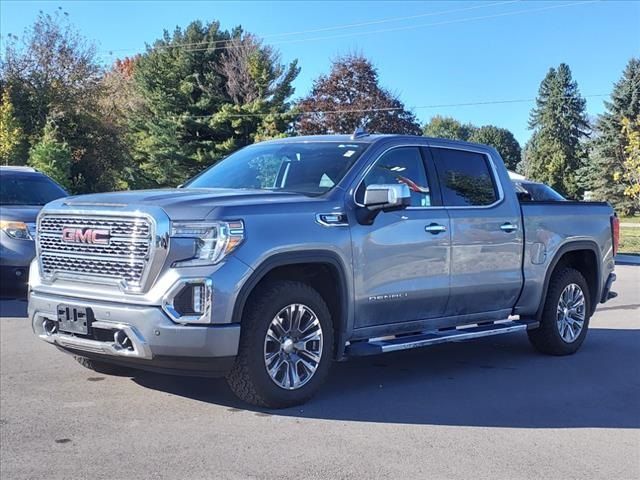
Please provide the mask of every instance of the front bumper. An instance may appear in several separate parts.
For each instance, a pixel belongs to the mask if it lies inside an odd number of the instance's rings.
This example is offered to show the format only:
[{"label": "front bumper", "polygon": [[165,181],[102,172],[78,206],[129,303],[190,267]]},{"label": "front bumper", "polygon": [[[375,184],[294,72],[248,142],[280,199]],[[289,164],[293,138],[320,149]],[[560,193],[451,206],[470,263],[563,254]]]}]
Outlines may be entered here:
[{"label": "front bumper", "polygon": [[4,232],[0,232],[0,287],[5,288],[24,287],[28,281],[29,266],[35,255],[35,243],[31,240],[20,240],[9,238]]},{"label": "front bumper", "polygon": [[[240,331],[240,324],[210,325],[183,325],[172,322],[159,306],[139,306],[89,300],[32,292],[29,301],[29,315],[34,333],[40,338],[68,352],[117,364],[170,373],[223,374],[231,367],[238,350]],[[94,317],[92,328],[95,333],[90,337],[45,330],[46,321],[56,321],[58,304],[74,305],[90,308]],[[122,332],[130,341],[125,349],[116,339],[117,332]]]}]

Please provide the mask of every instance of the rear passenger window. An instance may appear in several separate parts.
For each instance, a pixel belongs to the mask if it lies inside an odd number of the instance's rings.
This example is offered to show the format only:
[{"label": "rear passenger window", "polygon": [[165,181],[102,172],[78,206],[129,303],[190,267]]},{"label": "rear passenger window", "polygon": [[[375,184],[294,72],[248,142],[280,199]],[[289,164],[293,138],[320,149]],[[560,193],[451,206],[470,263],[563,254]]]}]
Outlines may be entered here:
[{"label": "rear passenger window", "polygon": [[373,167],[365,177],[356,194],[356,200],[361,204],[364,200],[364,194],[367,186],[375,184],[407,184],[411,193],[411,206],[425,207],[432,205],[425,167],[419,147],[400,147],[392,149],[385,153],[378,159]]},{"label": "rear passenger window", "polygon": [[444,206],[483,206],[493,204],[497,199],[497,194],[487,157],[482,154],[461,150],[442,148],[431,148],[431,150],[440,180]]}]

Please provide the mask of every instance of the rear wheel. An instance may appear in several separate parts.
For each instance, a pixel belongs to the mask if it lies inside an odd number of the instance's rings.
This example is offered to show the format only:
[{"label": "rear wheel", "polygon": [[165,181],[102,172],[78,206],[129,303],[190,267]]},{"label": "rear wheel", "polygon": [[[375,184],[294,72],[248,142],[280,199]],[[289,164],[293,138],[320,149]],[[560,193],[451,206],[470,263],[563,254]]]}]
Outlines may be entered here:
[{"label": "rear wheel", "polygon": [[291,281],[278,281],[260,290],[247,306],[242,321],[242,330],[239,353],[234,366],[226,378],[229,386],[238,397],[251,404],[272,408],[282,408],[304,403],[316,392],[327,377],[333,354],[333,329],[329,309],[320,294],[307,284]]},{"label": "rear wheel", "polygon": [[586,336],[590,319],[591,305],[588,284],[580,272],[572,268],[566,267],[554,273],[549,285],[541,320],[541,326],[537,329],[528,332],[529,338],[534,347],[544,353],[554,355],[566,355],[574,353],[580,348]]}]

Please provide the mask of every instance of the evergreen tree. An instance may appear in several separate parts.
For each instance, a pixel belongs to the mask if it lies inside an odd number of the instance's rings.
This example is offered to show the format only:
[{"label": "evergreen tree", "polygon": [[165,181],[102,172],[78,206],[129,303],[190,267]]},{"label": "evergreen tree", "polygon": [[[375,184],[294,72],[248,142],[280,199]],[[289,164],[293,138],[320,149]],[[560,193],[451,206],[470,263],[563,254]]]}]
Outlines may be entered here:
[{"label": "evergreen tree", "polygon": [[72,188],[71,169],[72,158],[71,150],[67,143],[58,139],[58,134],[57,127],[50,121],[46,123],[41,140],[30,149],[29,165],[52,178],[58,183],[68,190]]},{"label": "evergreen tree", "polygon": [[[287,128],[288,99],[293,93],[292,83],[300,71],[295,61],[285,67],[275,51],[238,28],[230,32],[221,30],[218,21],[206,24],[196,21],[187,26],[184,30],[178,28],[171,34],[167,33],[136,60],[132,76],[143,105],[132,113],[129,126],[133,155],[149,185],[177,185],[229,153],[258,139],[282,134]],[[194,46],[185,49],[184,44]]]},{"label": "evergreen tree", "polygon": [[532,137],[525,149],[525,170],[528,177],[546,183],[561,193],[571,198],[580,198],[583,190],[580,185],[578,171],[586,162],[586,149],[583,141],[589,136],[589,126],[585,110],[586,102],[579,92],[577,82],[573,80],[569,66],[563,63],[557,69],[551,68],[540,85],[536,106],[530,114],[529,128],[533,130]]},{"label": "evergreen tree", "polygon": [[615,85],[609,101],[605,103],[606,110],[598,119],[595,127],[596,135],[591,146],[588,165],[583,171],[585,178],[586,187],[593,192],[594,198],[611,202],[619,213],[629,215],[640,211],[640,207],[637,202],[623,192],[633,185],[621,174],[624,170],[625,148],[629,143],[623,131],[623,118],[632,121],[640,116],[640,58],[632,58],[628,63],[620,79]]},{"label": "evergreen tree", "polygon": [[415,117],[396,96],[379,85],[378,73],[372,63],[362,55],[348,55],[334,60],[328,76],[321,76],[315,80],[310,94],[299,102],[298,109],[301,114],[295,130],[302,134],[351,133],[358,127],[363,127],[373,133],[387,133],[420,135],[421,131]]},{"label": "evergreen tree", "polygon": [[468,141],[489,145],[495,148],[501,156],[507,168],[515,171],[521,160],[521,149],[520,145],[513,135],[509,130],[491,125],[486,125],[472,131]]}]

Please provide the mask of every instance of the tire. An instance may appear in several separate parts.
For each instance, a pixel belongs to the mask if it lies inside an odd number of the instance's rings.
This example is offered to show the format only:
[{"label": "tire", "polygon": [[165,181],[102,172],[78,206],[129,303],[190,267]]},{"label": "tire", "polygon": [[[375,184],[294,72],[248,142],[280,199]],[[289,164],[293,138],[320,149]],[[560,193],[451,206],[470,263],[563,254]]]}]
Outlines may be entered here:
[{"label": "tire", "polygon": [[[549,284],[541,319],[541,324],[539,328],[528,331],[529,340],[538,351],[546,354],[559,356],[573,354],[578,350],[584,341],[588,330],[591,308],[591,298],[588,285],[582,274],[576,269],[565,267],[554,272]],[[566,318],[567,314],[566,306],[572,303],[565,304],[564,300],[573,298],[571,292],[578,298],[576,286],[581,290],[583,301],[583,318],[582,325],[578,333],[578,321],[580,309],[567,309],[574,312],[565,323],[561,318]],[[568,296],[560,303],[561,297],[566,290]]]},{"label": "tire", "polygon": [[[250,300],[243,314],[239,351],[234,366],[226,377],[228,385],[237,397],[252,405],[270,408],[284,408],[304,403],[316,393],[328,375],[333,356],[333,327],[330,312],[321,295],[307,284],[295,281],[278,281],[269,284],[259,290]],[[297,319],[302,333],[289,323],[291,319]],[[268,372],[267,365],[274,371],[273,375]],[[295,377],[300,381],[295,387]],[[315,355],[318,361],[310,360]],[[301,339],[312,338],[305,342]]]},{"label": "tire", "polygon": [[95,360],[85,357],[74,355],[75,360],[81,365],[86,368],[102,374],[108,375],[125,376],[130,374],[134,371],[132,369],[125,367]]}]

